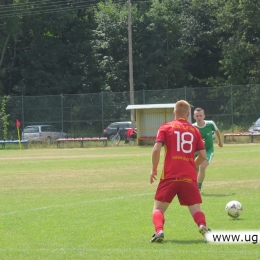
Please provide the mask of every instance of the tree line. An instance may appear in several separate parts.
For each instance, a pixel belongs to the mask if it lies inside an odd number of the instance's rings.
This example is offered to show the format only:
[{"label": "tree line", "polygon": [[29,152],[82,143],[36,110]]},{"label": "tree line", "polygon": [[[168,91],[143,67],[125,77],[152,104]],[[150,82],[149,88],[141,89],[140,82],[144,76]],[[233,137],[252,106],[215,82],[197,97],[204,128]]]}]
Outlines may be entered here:
[{"label": "tree line", "polygon": [[[0,0],[0,95],[26,95],[30,96],[64,94],[97,93],[102,91],[115,92],[129,91],[128,15],[127,0],[107,0],[102,1],[86,0],[43,1],[27,0]],[[134,90],[173,89],[183,87],[210,87],[214,86],[258,84],[260,79],[260,4],[258,0],[138,0],[131,0]],[[242,95],[246,95],[247,88]]]}]

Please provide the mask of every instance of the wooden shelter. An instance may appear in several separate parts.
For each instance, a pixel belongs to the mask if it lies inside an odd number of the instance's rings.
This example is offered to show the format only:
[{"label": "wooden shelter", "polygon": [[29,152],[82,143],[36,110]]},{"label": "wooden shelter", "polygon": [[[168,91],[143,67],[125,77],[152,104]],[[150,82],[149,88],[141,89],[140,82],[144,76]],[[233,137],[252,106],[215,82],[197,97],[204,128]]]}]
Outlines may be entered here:
[{"label": "wooden shelter", "polygon": [[[167,104],[153,104],[133,105],[129,105],[125,108],[128,110],[136,110],[136,116],[137,138],[137,145],[153,143],[155,139],[159,126],[164,123],[170,121],[174,120],[173,112],[174,106],[175,108],[175,103],[171,103]],[[191,122],[191,112],[188,120]]]}]

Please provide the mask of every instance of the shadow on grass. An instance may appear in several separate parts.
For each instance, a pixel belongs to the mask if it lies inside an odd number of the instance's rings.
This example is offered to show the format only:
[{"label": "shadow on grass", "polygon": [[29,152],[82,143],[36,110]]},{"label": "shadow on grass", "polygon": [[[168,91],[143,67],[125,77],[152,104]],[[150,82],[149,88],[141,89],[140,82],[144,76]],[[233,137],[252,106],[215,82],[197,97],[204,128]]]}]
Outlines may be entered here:
[{"label": "shadow on grass", "polygon": [[239,218],[231,218],[231,216],[229,221],[242,221],[246,220],[246,219],[238,217]]},{"label": "shadow on grass", "polygon": [[236,193],[228,194],[211,194],[203,193],[202,191],[201,196],[204,197],[227,197],[236,195]]},{"label": "shadow on grass", "polygon": [[165,243],[181,244],[185,245],[190,244],[205,244],[204,240],[203,239],[201,240],[173,240],[175,239],[171,240],[169,240],[165,239],[167,240],[164,239],[162,243],[166,244]]}]

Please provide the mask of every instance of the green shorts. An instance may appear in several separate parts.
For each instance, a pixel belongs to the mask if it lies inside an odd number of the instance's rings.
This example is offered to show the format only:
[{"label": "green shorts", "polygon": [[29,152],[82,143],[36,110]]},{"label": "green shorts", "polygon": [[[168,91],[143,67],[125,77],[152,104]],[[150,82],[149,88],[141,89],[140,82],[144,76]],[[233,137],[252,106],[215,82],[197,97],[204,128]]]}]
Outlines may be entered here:
[{"label": "green shorts", "polygon": [[[214,148],[212,147],[206,150],[206,160],[209,164],[210,163],[214,155]],[[199,167],[196,167],[197,172],[199,169]],[[197,156],[197,154],[195,154],[195,159]]]},{"label": "green shorts", "polygon": [[210,163],[214,155],[214,148],[212,147],[206,150],[206,160],[209,164]]}]

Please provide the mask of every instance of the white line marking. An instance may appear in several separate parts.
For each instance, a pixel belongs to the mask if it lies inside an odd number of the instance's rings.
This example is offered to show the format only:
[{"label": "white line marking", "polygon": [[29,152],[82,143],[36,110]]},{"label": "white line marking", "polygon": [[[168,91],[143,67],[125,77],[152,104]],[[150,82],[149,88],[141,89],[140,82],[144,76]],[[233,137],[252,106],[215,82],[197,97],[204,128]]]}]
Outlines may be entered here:
[{"label": "white line marking", "polygon": [[17,211],[5,213],[0,213],[0,216],[12,215],[29,212],[45,210],[56,208],[66,207],[78,205],[91,203],[102,202],[117,200],[129,198],[145,196],[155,194],[153,193],[142,193],[144,194],[140,194],[125,196],[110,198],[103,199],[97,200],[92,200],[79,202],[75,203],[71,203],[59,205],[48,206],[36,208],[29,209],[21,211]]}]

